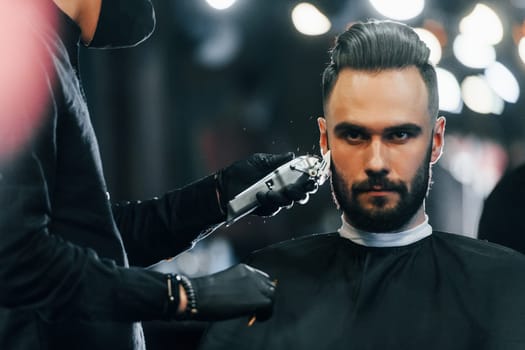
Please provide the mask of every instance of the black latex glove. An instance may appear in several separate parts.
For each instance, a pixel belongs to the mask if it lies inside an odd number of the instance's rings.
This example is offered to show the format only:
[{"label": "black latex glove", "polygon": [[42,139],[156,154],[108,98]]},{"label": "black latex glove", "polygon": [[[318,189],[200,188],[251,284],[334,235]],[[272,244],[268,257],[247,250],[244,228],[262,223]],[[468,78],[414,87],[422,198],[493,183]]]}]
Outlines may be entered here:
[{"label": "black latex glove", "polygon": [[255,315],[259,320],[269,317],[272,308],[275,286],[266,273],[245,264],[238,264],[228,269],[212,275],[191,279],[191,283],[195,292],[198,312],[199,313],[191,315],[191,319],[205,321],[215,321],[222,320],[244,316],[250,317]]},{"label": "black latex glove", "polygon": [[[274,154],[256,153],[244,160],[238,161],[218,172],[218,187],[221,209],[226,213],[228,201],[241,192],[280,166],[294,158],[294,153],[291,152],[283,154]],[[291,207],[295,201],[304,204],[309,198],[308,192],[315,190],[315,185],[312,181],[305,186],[290,185],[279,191],[269,191],[265,193],[260,193],[256,196],[260,204],[259,208],[254,211],[254,214],[261,216],[271,216],[275,214],[283,207]]]}]

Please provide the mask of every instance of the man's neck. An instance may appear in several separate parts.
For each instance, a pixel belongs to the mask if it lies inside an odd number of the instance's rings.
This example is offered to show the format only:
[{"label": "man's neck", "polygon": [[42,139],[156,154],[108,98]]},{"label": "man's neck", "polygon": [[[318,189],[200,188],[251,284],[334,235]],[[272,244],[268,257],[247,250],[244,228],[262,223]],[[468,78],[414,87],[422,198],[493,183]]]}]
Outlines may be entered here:
[{"label": "man's neck", "polygon": [[428,223],[428,218],[424,210],[424,205],[420,209],[407,224],[398,230],[390,232],[386,232],[380,233],[363,231],[352,226],[352,223],[348,221],[346,215],[342,214],[342,225],[338,231],[341,236],[350,240],[359,245],[375,247],[396,247],[408,245],[418,241],[432,234],[432,228]]},{"label": "man's neck", "polygon": [[53,0],[56,5],[75,22],[77,23],[81,30],[81,34],[82,42],[87,45],[90,43],[94,36],[99,18],[102,0]]}]

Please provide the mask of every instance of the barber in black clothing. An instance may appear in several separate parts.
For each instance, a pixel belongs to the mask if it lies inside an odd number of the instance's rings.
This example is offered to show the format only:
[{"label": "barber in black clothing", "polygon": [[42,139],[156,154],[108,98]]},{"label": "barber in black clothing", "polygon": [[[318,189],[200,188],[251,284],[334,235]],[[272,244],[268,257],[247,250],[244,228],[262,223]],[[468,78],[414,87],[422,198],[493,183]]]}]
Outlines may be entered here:
[{"label": "barber in black clothing", "polygon": [[[47,0],[57,16],[58,28],[51,21],[45,25],[30,24],[41,39],[40,43],[52,58],[53,72],[42,70],[42,75],[49,80],[49,105],[40,127],[24,147],[11,156],[0,159],[0,325],[0,349],[113,349],[146,349],[139,321],[182,319],[215,320],[256,313],[271,308],[274,287],[268,276],[263,272],[242,264],[211,276],[192,279],[164,274],[141,268],[185,250],[200,232],[224,220],[224,204],[243,188],[292,158],[293,154],[277,155],[257,154],[183,188],[168,192],[162,198],[111,206],[104,179],[98,149],[78,75],[77,56],[79,37],[87,46],[104,48],[133,46],[147,38],[153,30],[155,22],[153,8],[148,0]],[[260,198],[261,204],[258,215],[270,215],[280,207],[305,197],[303,189],[288,188],[283,192]]]}]

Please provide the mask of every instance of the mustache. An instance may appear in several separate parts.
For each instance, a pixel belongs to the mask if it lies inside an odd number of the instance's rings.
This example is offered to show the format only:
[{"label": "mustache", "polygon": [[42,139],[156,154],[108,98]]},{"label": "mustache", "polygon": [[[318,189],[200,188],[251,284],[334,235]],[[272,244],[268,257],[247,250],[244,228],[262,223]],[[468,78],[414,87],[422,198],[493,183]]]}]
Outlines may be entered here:
[{"label": "mustache", "polygon": [[407,188],[405,184],[401,182],[396,182],[390,180],[384,176],[372,176],[365,180],[357,183],[354,183],[352,187],[352,192],[357,193],[366,192],[370,191],[377,190],[378,186],[381,190],[388,191],[393,191],[402,193],[407,192]]}]

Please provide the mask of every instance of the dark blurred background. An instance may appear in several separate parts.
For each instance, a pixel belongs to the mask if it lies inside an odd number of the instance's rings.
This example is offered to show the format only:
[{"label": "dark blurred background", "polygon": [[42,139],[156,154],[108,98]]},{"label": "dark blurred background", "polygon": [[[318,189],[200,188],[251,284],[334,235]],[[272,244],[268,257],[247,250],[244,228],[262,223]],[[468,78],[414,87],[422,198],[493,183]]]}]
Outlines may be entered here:
[{"label": "dark blurred background", "polygon": [[[279,153],[293,151],[298,155],[319,152],[316,118],[322,115],[320,80],[334,37],[353,21],[375,18],[392,18],[434,33],[441,50],[441,60],[436,64],[455,77],[455,84],[445,86],[445,80],[440,80],[440,93],[456,92],[460,95],[441,110],[447,118],[447,135],[444,157],[434,169],[434,185],[427,203],[431,224],[437,229],[475,237],[478,219],[484,199],[504,172],[525,161],[525,100],[519,93],[525,73],[519,53],[525,15],[525,0],[488,1],[480,4],[467,0],[385,1],[399,10],[402,3],[423,3],[422,12],[411,19],[378,11],[381,1],[355,0],[312,1],[308,3],[318,10],[309,16],[312,6],[297,12],[298,0],[231,0],[231,7],[221,10],[211,7],[225,4],[229,0],[154,0],[157,17],[157,29],[150,39],[136,48],[121,50],[81,50],[81,69],[94,125],[98,136],[107,181],[113,200],[149,198],[196,180],[254,152]],[[173,262],[160,265],[159,270],[180,270],[193,276],[219,270],[241,259],[253,250],[278,241],[311,233],[335,231],[341,223],[332,201],[328,186],[324,186],[305,206],[297,206],[268,220],[248,216],[229,229],[221,229]],[[149,349],[189,348],[198,338],[200,326],[193,324],[146,323]],[[489,47],[488,60],[468,68],[458,57],[462,44],[455,36],[477,33],[487,40],[490,11],[499,17],[502,34],[499,42],[481,43]],[[317,22],[330,27],[314,35],[304,35],[304,27]],[[459,26],[468,14],[473,24]],[[482,55],[471,48],[466,49],[479,59]],[[472,19],[475,14],[481,16],[481,25]],[[509,72],[515,77],[507,82]],[[474,85],[474,93],[466,90]],[[466,44],[479,39],[467,39]]]}]

